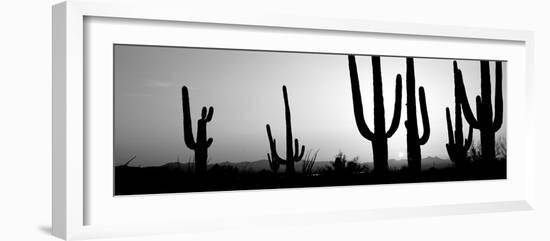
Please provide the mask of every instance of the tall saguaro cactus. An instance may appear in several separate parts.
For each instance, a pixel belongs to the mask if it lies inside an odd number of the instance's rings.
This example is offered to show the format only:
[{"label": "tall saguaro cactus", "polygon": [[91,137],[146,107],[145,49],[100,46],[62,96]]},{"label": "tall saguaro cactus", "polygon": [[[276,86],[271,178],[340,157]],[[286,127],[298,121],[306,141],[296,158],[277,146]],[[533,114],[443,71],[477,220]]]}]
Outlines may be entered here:
[{"label": "tall saguaro cactus", "polygon": [[446,147],[450,160],[455,163],[457,168],[461,168],[465,167],[468,163],[467,157],[467,153],[472,143],[472,137],[473,127],[469,124],[468,138],[464,141],[463,136],[462,113],[460,101],[460,85],[455,77],[454,83],[455,107],[455,130],[453,136],[453,124],[452,124],[450,111],[448,107],[446,109],[446,114],[447,126],[449,142]]},{"label": "tall saguaro cactus", "polygon": [[196,142],[193,136],[192,123],[190,112],[188,90],[186,86],[182,86],[182,100],[183,116],[184,138],[186,146],[191,149],[195,151],[195,172],[198,174],[205,174],[207,170],[208,148],[212,145],[213,141],[212,137],[207,139],[207,123],[212,120],[214,110],[213,107],[208,107],[208,112],[206,107],[202,107],[201,118],[197,122],[197,137]]},{"label": "tall saguaro cactus", "polygon": [[458,90],[458,97],[465,117],[470,126],[476,129],[480,130],[482,158],[487,161],[491,161],[495,160],[495,133],[501,128],[503,120],[503,105],[502,82],[502,62],[498,61],[496,63],[495,72],[495,115],[493,120],[493,113],[491,99],[491,95],[490,70],[489,61],[480,61],[481,73],[481,96],[476,96],[477,119],[474,115],[470,107],[464,86],[462,73],[458,66],[456,60],[453,63],[455,83],[457,84]]},{"label": "tall saguaro cactus", "polygon": [[416,94],[414,62],[414,58],[406,58],[406,64],[407,68],[406,72],[407,110],[407,119],[405,122],[405,126],[407,130],[407,141],[408,163],[409,170],[414,173],[416,172],[420,172],[421,168],[421,151],[420,146],[426,144],[430,135],[430,130],[429,119],[427,111],[424,88],[422,86],[418,88],[419,94],[419,101],[423,127],[423,134],[419,138],[416,108]]},{"label": "tall saguaro cactus", "polygon": [[387,132],[385,126],[385,116],[380,62],[380,56],[372,56],[373,79],[374,101],[374,134],[369,128],[364,119],[363,107],[355,57],[352,55],[348,55],[349,68],[355,119],[357,127],[360,133],[365,139],[370,140],[372,144],[374,165],[374,171],[379,173],[388,171],[388,148],[387,139],[391,137],[396,131],[399,125],[401,113],[401,100],[402,92],[401,75],[398,74],[396,78],[395,101],[394,112],[392,122]]},{"label": "tall saguaro cactus", "polygon": [[455,130],[453,136],[453,127],[451,119],[450,111],[448,107],[446,109],[446,114],[447,126],[449,142],[446,147],[450,160],[455,163],[457,168],[461,168],[465,167],[468,163],[467,157],[467,153],[472,143],[472,134],[473,130],[472,126],[469,126],[468,137],[465,141],[463,138],[462,121],[462,113],[461,108],[459,102],[455,102]]},{"label": "tall saguaro cactus", "polygon": [[288,100],[287,90],[286,86],[282,86],[285,106],[286,133],[286,159],[283,159],[278,155],[276,147],[276,140],[272,137],[270,125],[268,124],[266,125],[266,129],[270,146],[270,150],[271,154],[267,154],[269,163],[271,168],[276,172],[279,165],[286,165],[286,173],[290,175],[294,174],[295,170],[294,165],[295,162],[299,162],[303,158],[305,150],[305,146],[302,145],[300,152],[299,149],[299,143],[298,138],[294,139],[294,148],[293,145],[293,140],[291,122],[291,114],[289,105]]}]

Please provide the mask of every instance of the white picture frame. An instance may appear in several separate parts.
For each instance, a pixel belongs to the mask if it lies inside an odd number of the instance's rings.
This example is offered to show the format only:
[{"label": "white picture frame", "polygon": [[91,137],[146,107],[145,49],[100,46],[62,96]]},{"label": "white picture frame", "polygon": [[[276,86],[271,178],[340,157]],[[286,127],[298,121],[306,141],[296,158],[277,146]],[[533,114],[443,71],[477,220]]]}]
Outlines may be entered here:
[{"label": "white picture frame", "polygon": [[[52,226],[54,235],[67,240],[99,237],[196,231],[245,225],[254,220],[253,225],[287,225],[305,222],[319,223],[355,220],[443,215],[532,209],[534,198],[534,171],[535,167],[533,125],[527,116],[532,116],[530,108],[520,108],[530,104],[529,88],[533,82],[533,33],[526,31],[488,29],[416,24],[360,21],[345,19],[317,19],[282,16],[227,15],[221,16],[186,8],[185,4],[176,2],[160,6],[152,2],[118,3],[73,0],[53,6],[53,109]],[[92,154],[94,140],[89,137],[94,126],[96,99],[92,96],[98,91],[87,92],[91,87],[108,92],[105,86],[85,82],[90,77],[87,68],[101,69],[88,59],[92,47],[95,55],[105,57],[100,50],[102,41],[127,41],[139,44],[180,45],[177,41],[163,37],[163,24],[177,28],[181,25],[204,24],[205,29],[221,27],[225,31],[244,31],[260,39],[271,34],[304,34],[304,40],[317,36],[330,35],[336,39],[341,35],[374,35],[397,39],[406,38],[421,41],[442,41],[442,46],[476,43],[497,59],[510,57],[519,59],[512,62],[514,81],[509,83],[510,108],[509,121],[510,145],[515,147],[509,155],[512,165],[510,178],[503,182],[422,184],[378,185],[367,187],[341,187],[317,189],[223,192],[195,194],[158,195],[118,198],[101,194],[108,182],[99,184],[94,176],[110,171],[86,160]],[[263,211],[256,203],[287,197],[322,200],[328,196],[342,198],[331,201],[352,200],[343,208],[326,207],[323,202],[298,210],[292,208],[293,202],[284,202],[278,207]],[[218,208],[200,218],[202,209],[175,211],[161,216],[147,210],[147,206],[158,205],[170,210],[182,203],[208,206],[221,200],[247,209],[229,211]],[[481,195],[460,198],[450,195],[440,200],[382,201],[407,193],[425,194],[436,199],[433,193],[443,190],[444,185],[451,185],[464,194],[477,193]],[[450,50],[445,56],[439,56],[437,51],[421,53],[430,57],[442,57],[453,54],[476,59],[476,54],[457,48],[454,53]],[[122,40],[104,30],[106,25],[129,31]],[[159,34],[149,34],[149,38],[140,39],[132,29],[141,26]],[[247,48],[288,50],[284,43],[276,46],[273,42],[271,47],[261,44]],[[240,48],[238,43],[221,45],[213,41],[209,47]],[[399,55],[399,49],[386,48],[381,54]],[[527,129],[521,139],[514,131],[519,125]],[[300,50],[314,52],[323,46],[312,45],[304,47]],[[359,198],[373,194],[369,207]],[[495,53],[500,45],[509,47],[508,53]],[[134,207],[141,207],[145,210],[140,215],[130,212]],[[88,20],[99,26],[92,29],[86,27]],[[358,47],[354,50],[343,49],[331,51],[369,51]],[[236,42],[241,34],[226,37]],[[99,168],[98,174],[87,173],[93,168]],[[487,190],[493,190],[495,195],[483,195]],[[100,44],[86,44],[90,40]],[[85,36],[98,33],[89,39]],[[97,222],[89,217],[99,217]],[[183,211],[189,216],[182,218]],[[107,19],[97,23],[96,19]],[[96,138],[106,138],[107,134]],[[198,35],[202,28],[198,27]]]}]

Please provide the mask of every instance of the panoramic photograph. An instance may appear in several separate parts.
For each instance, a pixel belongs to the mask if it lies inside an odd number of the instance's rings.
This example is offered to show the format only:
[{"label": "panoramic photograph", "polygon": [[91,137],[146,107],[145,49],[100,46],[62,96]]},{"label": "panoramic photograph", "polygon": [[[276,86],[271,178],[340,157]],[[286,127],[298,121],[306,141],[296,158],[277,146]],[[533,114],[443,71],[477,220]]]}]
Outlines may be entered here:
[{"label": "panoramic photograph", "polygon": [[113,155],[114,195],[127,195],[339,186],[506,179],[507,62],[503,60],[431,58],[403,56],[386,56],[327,53],[312,53],[114,44],[113,48],[114,62],[114,151]]}]

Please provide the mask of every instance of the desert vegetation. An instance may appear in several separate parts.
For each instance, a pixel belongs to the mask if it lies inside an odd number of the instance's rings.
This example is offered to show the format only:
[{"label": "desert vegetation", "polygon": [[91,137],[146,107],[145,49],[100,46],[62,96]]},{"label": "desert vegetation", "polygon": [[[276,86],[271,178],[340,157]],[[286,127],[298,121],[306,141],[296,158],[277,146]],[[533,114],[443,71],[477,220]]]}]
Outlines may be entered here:
[{"label": "desert vegetation", "polygon": [[492,162],[496,160],[495,147],[495,133],[501,128],[503,121],[503,104],[502,81],[502,62],[496,60],[495,75],[495,88],[494,113],[493,110],[493,105],[491,101],[492,96],[491,91],[490,72],[489,61],[480,61],[481,73],[481,95],[476,95],[476,108],[477,118],[473,113],[468,100],[464,86],[462,72],[458,67],[457,61],[453,61],[453,65],[457,100],[462,108],[465,117],[470,126],[480,131],[481,147],[483,159],[488,162]]},{"label": "desert vegetation", "polygon": [[[194,152],[186,163],[181,163],[178,157],[176,162],[170,162],[162,166],[142,167],[130,165],[140,157],[132,155],[121,165],[115,167],[115,195],[257,189],[309,187],[442,181],[476,180],[506,178],[506,137],[495,138],[495,133],[501,128],[503,121],[502,62],[496,60],[494,105],[492,101],[489,61],[480,61],[481,77],[481,94],[476,97],[475,115],[467,97],[462,71],[457,62],[453,62],[453,72],[449,75],[454,84],[454,106],[448,106],[444,109],[448,142],[440,144],[446,148],[448,160],[435,157],[423,157],[421,149],[430,139],[430,122],[424,86],[417,87],[415,72],[415,58],[406,57],[406,119],[403,124],[406,131],[406,160],[396,160],[388,158],[388,139],[393,137],[401,124],[402,96],[402,74],[395,75],[395,96],[393,112],[389,129],[386,125],[380,56],[372,56],[372,94],[361,93],[359,77],[355,55],[347,55],[351,91],[351,102],[355,123],[342,123],[356,126],[358,135],[371,143],[372,158],[349,157],[343,152],[337,152],[331,160],[318,160],[318,154],[323,151],[310,146],[308,151],[293,134],[290,103],[287,86],[282,85],[285,125],[285,152],[282,156],[277,147],[277,140],[273,137],[270,124],[265,125],[267,140],[265,147],[266,159],[251,161],[209,163],[208,152],[214,141],[207,134],[207,125],[213,120],[214,107],[203,107],[196,128],[196,139],[193,133],[188,87],[183,86],[181,90],[183,125],[183,139],[186,147]],[[372,123],[371,128],[367,124],[363,101],[368,95],[373,99]],[[474,142],[473,131],[479,131],[480,140]],[[420,111],[420,120],[417,120],[417,100]],[[468,125],[466,138],[463,132],[464,124]],[[419,130],[419,121],[422,121],[422,135]],[[454,108],[454,121],[450,108]]]},{"label": "desert vegetation", "polygon": [[281,158],[277,153],[276,140],[272,137],[270,125],[267,123],[266,128],[268,138],[271,155],[268,152],[267,157],[271,167],[276,173],[276,171],[280,165],[285,165],[287,175],[293,175],[295,171],[294,164],[302,160],[305,150],[305,146],[302,145],[300,150],[299,140],[297,138],[293,139],[292,131],[291,114],[288,98],[287,89],[285,85],[282,88],[285,107],[286,138],[286,159]]},{"label": "desert vegetation", "polygon": [[352,93],[355,121],[359,132],[363,137],[371,142],[372,146],[373,154],[374,170],[382,173],[388,171],[388,146],[387,141],[397,130],[400,124],[401,108],[401,96],[402,92],[401,75],[396,75],[395,102],[394,113],[390,127],[386,132],[385,123],[385,117],[384,102],[382,90],[382,82],[380,60],[380,56],[372,56],[373,84],[374,112],[373,116],[374,120],[374,132],[367,126],[364,116],[363,107],[358,74],[356,65],[355,56],[349,54],[348,59]]},{"label": "desert vegetation", "polygon": [[190,113],[189,98],[188,90],[186,86],[182,86],[182,102],[183,116],[184,138],[186,146],[190,149],[194,150],[195,154],[194,158],[195,162],[195,169],[197,174],[205,174],[207,170],[208,148],[213,144],[213,138],[207,138],[207,123],[212,120],[214,110],[213,107],[208,107],[210,108],[203,107],[201,113],[201,118],[197,122],[197,137],[196,141],[193,135],[191,115]]},{"label": "desert vegetation", "polygon": [[407,130],[407,152],[408,168],[410,172],[419,173],[421,170],[421,161],[422,159],[420,146],[426,144],[430,135],[430,130],[429,119],[427,111],[425,93],[424,89],[421,85],[418,90],[419,94],[420,108],[423,125],[423,133],[421,137],[419,137],[417,120],[416,105],[416,81],[414,69],[414,59],[409,57],[410,58],[406,58],[406,64],[407,68],[406,71],[407,109],[407,119],[404,123]]}]

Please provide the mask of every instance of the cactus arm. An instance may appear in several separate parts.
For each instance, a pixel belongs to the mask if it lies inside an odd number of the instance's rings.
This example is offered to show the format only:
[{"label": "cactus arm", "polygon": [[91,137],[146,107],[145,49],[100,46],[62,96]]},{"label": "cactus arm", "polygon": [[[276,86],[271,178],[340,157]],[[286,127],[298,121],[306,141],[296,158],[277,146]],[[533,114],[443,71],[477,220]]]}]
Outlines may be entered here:
[{"label": "cactus arm", "polygon": [[465,141],[464,148],[465,151],[469,150],[472,143],[473,137],[472,138],[473,131],[473,127],[471,126],[470,125],[468,133],[468,137]]},{"label": "cactus arm", "polygon": [[295,162],[299,162],[303,157],[305,149],[305,146],[302,145],[301,150],[301,154],[299,151],[299,143],[298,139],[295,139],[294,144],[295,145],[294,150],[295,151],[294,156],[293,158]]},{"label": "cactus arm", "polygon": [[305,151],[305,147],[303,144],[301,150],[300,154],[297,159],[297,162],[301,160],[302,160],[303,156],[304,158]]},{"label": "cactus arm", "polygon": [[364,119],[364,115],[363,110],[361,94],[357,69],[356,65],[355,56],[351,55],[348,55],[349,68],[350,74],[351,86],[355,120],[357,127],[361,135],[365,138],[369,140],[374,140],[374,134],[369,128]]},{"label": "cactus arm", "polygon": [[429,138],[430,134],[430,130],[429,117],[427,112],[425,95],[424,88],[420,86],[419,91],[420,108],[423,125],[423,134],[421,138],[419,140],[419,144],[422,145],[426,144]]},{"label": "cactus arm", "polygon": [[182,86],[182,99],[183,117],[184,139],[186,146],[191,149],[195,149],[196,148],[196,144],[194,140],[193,132],[192,127],[192,122],[190,114],[189,99],[188,90],[186,86]]},{"label": "cactus arm", "polygon": [[398,74],[396,78],[396,88],[395,99],[394,112],[392,122],[389,129],[386,133],[386,137],[391,137],[395,133],[399,126],[401,114],[401,110],[402,90],[402,79],[400,74]]},{"label": "cactus arm", "polygon": [[457,88],[456,92],[458,96],[457,97],[460,101],[464,114],[465,117],[470,126],[473,126],[473,128],[479,129],[479,123],[476,119],[470,107],[470,106],[466,93],[463,81],[462,71],[458,68],[457,63],[456,61],[453,61],[454,76],[455,82],[455,88]]},{"label": "cactus arm", "polygon": [[207,121],[205,122],[210,122],[212,120],[214,109],[213,107],[209,107],[208,112],[208,113],[205,119]]},{"label": "cactus arm", "polygon": [[495,93],[495,115],[493,125],[493,131],[495,132],[499,130],[501,128],[503,120],[503,103],[502,82],[502,62],[498,61],[497,60],[496,64]]},{"label": "cactus arm", "polygon": [[296,160],[299,154],[299,142],[297,138],[295,138],[294,141],[294,154],[292,158],[295,160]]},{"label": "cactus arm", "polygon": [[279,168],[279,164],[280,165],[277,161],[271,159],[269,152],[267,155],[268,162],[271,169],[275,172],[277,172]]},{"label": "cactus arm", "polygon": [[299,142],[297,138],[295,138],[294,141],[294,149],[293,147],[294,152],[292,158],[292,159],[296,159],[299,153],[298,154],[299,146]]},{"label": "cactus arm", "polygon": [[206,147],[210,147],[211,146],[213,142],[213,138],[209,138],[206,142]]},{"label": "cactus arm", "polygon": [[275,164],[272,160],[269,153],[267,153],[267,159],[270,167],[273,171],[274,164]]},{"label": "cactus arm", "polygon": [[270,126],[271,125],[267,124],[266,127],[271,152],[273,157],[273,161],[276,161],[280,163],[284,163],[285,161],[284,159],[280,158],[280,157],[277,152],[276,145],[276,141],[272,136]]},{"label": "cactus arm", "polygon": [[[447,127],[449,143],[448,145],[454,145],[454,141],[453,128],[449,109],[447,106],[446,111],[446,113]],[[447,148],[449,148],[448,146]]]},{"label": "cactus arm", "polygon": [[206,118],[207,113],[207,109],[206,107],[202,107],[201,114],[201,119],[205,120]]}]

